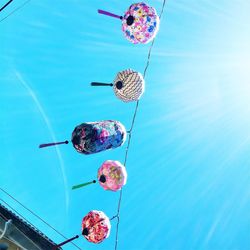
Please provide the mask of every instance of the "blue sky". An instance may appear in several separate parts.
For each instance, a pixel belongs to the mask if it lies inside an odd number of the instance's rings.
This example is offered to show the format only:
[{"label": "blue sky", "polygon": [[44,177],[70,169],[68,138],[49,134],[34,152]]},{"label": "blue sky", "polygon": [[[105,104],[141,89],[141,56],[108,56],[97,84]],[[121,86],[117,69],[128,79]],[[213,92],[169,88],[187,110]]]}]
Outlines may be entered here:
[{"label": "blue sky", "polygon": [[[249,17],[250,5],[248,1],[234,0],[173,1],[168,0],[165,11],[152,53],[151,63],[146,76],[146,91],[141,100],[127,164],[128,181],[123,194],[118,250],[248,250],[250,245],[250,161],[249,157],[250,143],[250,40]],[[99,185],[93,185],[81,190],[71,191],[71,186],[95,178],[97,170],[104,160],[111,159],[123,161],[125,147],[93,155],[86,156],[79,154],[69,145],[39,150],[39,143],[69,139],[75,126],[83,122],[109,119],[120,120],[126,127],[130,126],[135,104],[122,102],[116,98],[111,88],[93,88],[88,84],[92,81],[112,81],[118,71],[130,68],[143,72],[149,45],[132,45],[123,37],[120,21],[97,14],[98,7],[121,15],[133,1],[89,1],[69,0],[65,1],[33,0],[21,10],[0,23],[0,115],[1,163],[0,180],[1,186],[8,191],[64,234],[70,237],[80,232],[82,217],[92,209],[103,210],[110,218],[115,214],[119,193],[105,192]],[[1,193],[0,198],[5,200],[56,242],[63,241],[60,237]],[[111,222],[113,227],[109,238],[101,244],[94,245],[81,238],[75,242],[83,249],[105,250],[114,248],[115,234],[115,222]],[[22,0],[16,0],[0,14],[0,20],[16,7],[22,4]],[[146,1],[160,11],[161,1]],[[65,250],[75,249],[69,244]]]}]

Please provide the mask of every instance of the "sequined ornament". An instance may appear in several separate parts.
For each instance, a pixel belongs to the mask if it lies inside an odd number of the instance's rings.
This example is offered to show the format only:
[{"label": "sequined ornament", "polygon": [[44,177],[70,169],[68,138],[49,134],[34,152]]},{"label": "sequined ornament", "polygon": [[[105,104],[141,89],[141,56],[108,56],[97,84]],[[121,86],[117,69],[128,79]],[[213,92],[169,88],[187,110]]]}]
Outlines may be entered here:
[{"label": "sequined ornament", "polygon": [[123,17],[103,10],[98,10],[99,13],[102,14],[121,19],[122,21],[122,30],[125,36],[128,40],[134,44],[142,43],[144,44],[150,42],[156,35],[159,29],[160,20],[155,9],[143,2],[138,3],[133,3],[125,13]]},{"label": "sequined ornament", "polygon": [[[126,138],[126,130],[124,126],[118,121],[110,120],[104,120],[106,121],[93,122],[89,122],[83,123],[77,126],[72,133],[72,137],[71,139],[73,146],[77,152],[84,154],[91,154],[96,153],[107,150],[116,148],[120,146],[125,142]],[[50,146],[54,146],[60,144],[68,144],[68,140],[63,142],[50,143],[42,144],[38,147],[42,148]]]},{"label": "sequined ornament", "polygon": [[125,167],[118,161],[110,160],[106,160],[99,169],[98,172],[98,176],[99,184],[106,190],[117,191],[121,189],[121,187],[125,185],[127,180],[127,173]]},{"label": "sequined ornament", "polygon": [[130,102],[139,100],[143,94],[145,89],[145,82],[143,77],[142,74],[136,71],[131,69],[129,69],[118,72],[115,79],[114,79],[113,83],[108,83],[92,82],[91,85],[94,86],[113,86],[113,90],[116,96],[121,100],[125,102]]},{"label": "sequined ornament", "polygon": [[111,228],[110,220],[109,219],[102,211],[92,210],[83,218],[82,223],[82,235],[90,242],[95,243],[99,243],[101,242],[109,236]]}]

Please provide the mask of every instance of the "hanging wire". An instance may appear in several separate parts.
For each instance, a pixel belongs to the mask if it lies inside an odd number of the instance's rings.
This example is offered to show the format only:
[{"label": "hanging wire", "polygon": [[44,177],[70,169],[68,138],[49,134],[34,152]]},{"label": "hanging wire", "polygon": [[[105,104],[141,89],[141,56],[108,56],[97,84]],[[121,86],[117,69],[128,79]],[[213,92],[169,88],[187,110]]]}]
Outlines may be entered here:
[{"label": "hanging wire", "polygon": [[[38,215],[32,211],[32,210],[28,208],[15,198],[2,188],[0,186],[0,190],[21,206],[28,211],[38,219],[41,221],[50,228],[58,234],[65,239],[69,239],[61,233],[47,222]],[[18,214],[21,215],[19,216],[25,219],[23,220],[26,220],[22,215],[17,212],[17,211],[10,207],[10,205],[9,205],[1,199],[0,200],[2,201],[6,204]],[[73,245],[80,250],[82,249],[74,243],[72,242],[70,243]],[[29,223],[32,225],[30,222]]]},{"label": "hanging wire", "polygon": [[[127,160],[132,136],[132,132],[134,127],[135,121],[137,115],[139,104],[139,99],[136,103],[136,104],[132,120],[131,125],[129,132],[128,141],[127,146],[125,151],[124,166],[126,167]],[[123,191],[121,187],[118,203],[117,210],[117,216],[116,214],[117,220],[116,229],[115,244],[115,248],[113,249],[117,250],[118,244],[119,229],[120,219],[120,212],[122,197]],[[147,58],[146,65],[144,69],[143,78],[145,79],[146,74],[150,63],[152,49],[154,45],[155,39],[156,38],[154,38],[151,43],[149,49]],[[161,11],[159,16],[160,20],[164,12],[166,1],[167,0],[163,0]]]},{"label": "hanging wire", "polygon": [[0,8],[0,12],[6,8],[13,0],[9,0],[7,3]]},{"label": "hanging wire", "polygon": [[3,21],[16,12],[21,9],[32,0],[26,0],[26,1],[16,8],[6,16],[4,18],[0,19],[0,23],[1,22]]}]

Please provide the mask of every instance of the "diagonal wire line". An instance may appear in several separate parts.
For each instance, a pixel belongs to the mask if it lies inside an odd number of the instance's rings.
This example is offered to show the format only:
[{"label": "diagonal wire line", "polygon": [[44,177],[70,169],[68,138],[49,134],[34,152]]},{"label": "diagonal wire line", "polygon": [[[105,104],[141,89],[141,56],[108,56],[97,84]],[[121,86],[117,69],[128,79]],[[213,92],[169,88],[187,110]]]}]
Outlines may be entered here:
[{"label": "diagonal wire line", "polygon": [[0,8],[0,12],[6,8],[13,0],[9,0],[7,3]]},{"label": "diagonal wire line", "polygon": [[[127,146],[125,151],[124,166],[126,167],[127,160],[132,136],[132,132],[134,127],[135,121],[137,115],[139,104],[139,99],[136,103],[131,125],[129,132],[129,134]],[[115,248],[113,249],[117,250],[118,246],[119,227],[120,221],[120,212],[122,197],[123,191],[121,187],[118,203],[117,208],[117,216],[116,214],[117,220],[116,229],[115,244]],[[154,45],[155,39],[156,38],[154,38],[151,43],[150,47],[149,48],[146,64],[145,68],[144,69],[143,78],[145,78],[150,62],[152,49]],[[161,11],[159,16],[160,20],[164,12],[166,3],[166,0],[163,0]]]},{"label": "diagonal wire line", "polygon": [[[32,214],[34,216],[41,221],[50,228],[58,234],[65,239],[69,239],[61,233],[47,222],[38,215],[32,211],[32,210],[28,208],[15,198],[2,188],[0,186],[0,190],[8,196],[17,203]],[[76,245],[76,244],[72,242],[70,243],[74,245],[74,246],[80,250],[82,249]],[[14,211],[26,220],[24,217],[14,210]],[[10,207],[9,204],[8,206]],[[30,224],[32,225],[31,222]]]},{"label": "diagonal wire line", "polygon": [[6,16],[4,18],[0,19],[0,23],[1,22],[3,21],[16,12],[21,9],[32,0],[26,0],[26,1],[16,8]]}]

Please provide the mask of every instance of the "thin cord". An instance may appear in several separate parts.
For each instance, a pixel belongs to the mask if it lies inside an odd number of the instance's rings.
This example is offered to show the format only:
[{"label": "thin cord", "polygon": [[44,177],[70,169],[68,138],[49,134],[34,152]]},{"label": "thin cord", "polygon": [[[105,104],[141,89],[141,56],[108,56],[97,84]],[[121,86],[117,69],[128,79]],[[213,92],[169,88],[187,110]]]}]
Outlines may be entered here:
[{"label": "thin cord", "polygon": [[16,8],[6,16],[0,20],[0,22],[4,21],[6,19],[17,11],[24,7],[27,3],[31,1],[32,0],[26,0],[25,2],[18,7]]},{"label": "thin cord", "polygon": [[126,148],[124,162],[124,166],[126,166],[128,154],[129,149],[132,135],[132,132],[133,130],[136,117],[139,105],[139,99],[136,103],[136,105],[133,116],[131,126],[129,132],[127,147]]},{"label": "thin cord", "polygon": [[[124,166],[126,166],[128,155],[131,139],[135,121],[139,105],[139,101],[137,101],[136,104],[135,110],[133,116],[131,126],[129,131],[129,135],[128,142],[125,153],[124,164]],[[122,189],[121,187],[119,198],[117,209],[117,216],[116,214],[117,220],[116,229],[115,250],[117,249],[118,243],[118,235],[120,219],[120,209],[122,197]]]},{"label": "thin cord", "polygon": [[[53,230],[58,234],[64,238],[65,239],[69,239],[61,233],[56,229],[48,223],[38,215],[24,205],[11,195],[6,191],[0,187],[0,190],[3,192],[13,200],[23,207],[25,209],[28,211],[37,218]],[[77,248],[81,250],[82,249],[75,244],[76,243],[71,242],[71,244],[72,244]],[[14,210],[17,213],[22,217],[25,219],[24,217]],[[32,225],[31,222],[30,224]]]},{"label": "thin cord", "polygon": [[[155,40],[155,38],[154,38],[151,43],[149,50],[146,64],[143,75],[144,77],[145,78],[149,64],[150,64],[151,53]],[[166,0],[163,0],[162,8],[159,16],[159,18],[160,20],[162,16],[165,8]]]},{"label": "thin cord", "polygon": [[[137,115],[139,104],[139,99],[136,103],[136,104],[132,120],[131,127],[130,126],[128,141],[125,153],[124,166],[126,167],[127,160],[132,136],[132,132],[134,127],[135,121]],[[119,229],[120,219],[120,211],[123,191],[121,187],[118,203],[117,210],[117,216],[116,214],[117,220],[116,229],[115,246],[115,250],[117,250],[118,244]],[[148,53],[146,65],[144,69],[143,78],[145,79],[146,74],[150,63],[152,49],[154,45],[155,39],[156,38],[154,38],[151,43]],[[162,7],[159,17],[161,19],[163,13],[165,8],[166,0],[163,0]]]},{"label": "thin cord", "polygon": [[165,8],[166,0],[163,0],[163,2],[161,12],[159,16],[159,18],[160,20],[164,12]]},{"label": "thin cord", "polygon": [[13,0],[9,0],[4,6],[0,8],[0,12],[6,8]]},{"label": "thin cord", "polygon": [[151,53],[154,43],[155,39],[155,37],[151,43],[148,54],[147,59],[146,65],[144,70],[143,77],[145,78],[147,71],[148,68],[150,63]]}]

